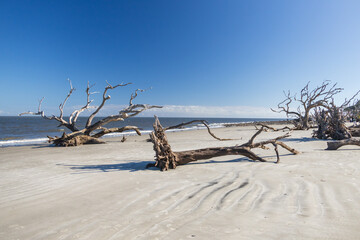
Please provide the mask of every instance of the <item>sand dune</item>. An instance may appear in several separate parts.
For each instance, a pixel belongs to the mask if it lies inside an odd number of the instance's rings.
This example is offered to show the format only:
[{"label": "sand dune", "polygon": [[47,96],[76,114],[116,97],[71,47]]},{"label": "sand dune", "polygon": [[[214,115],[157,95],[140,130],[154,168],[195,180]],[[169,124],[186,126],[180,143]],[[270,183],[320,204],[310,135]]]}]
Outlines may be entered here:
[{"label": "sand dune", "polygon": [[[12,147],[0,149],[0,239],[359,239],[360,213],[360,148],[348,146],[336,151],[325,151],[326,141],[310,139],[311,131],[296,131],[286,143],[303,153],[294,157],[281,149],[281,164],[274,164],[276,157],[274,151],[257,149],[257,153],[270,161],[265,163],[253,162],[241,156],[226,156],[189,164],[167,172],[161,172],[155,168],[144,170],[145,165],[153,160],[152,144],[145,141],[147,136],[131,137],[123,144],[117,139],[109,139],[106,145],[59,148],[39,146]],[[228,146],[245,142],[254,132],[253,127],[232,127],[213,130],[218,136],[243,139],[224,142],[219,142],[207,135],[206,131],[176,132],[167,134],[174,151],[214,146]],[[259,135],[259,141],[283,134],[271,132]]]}]

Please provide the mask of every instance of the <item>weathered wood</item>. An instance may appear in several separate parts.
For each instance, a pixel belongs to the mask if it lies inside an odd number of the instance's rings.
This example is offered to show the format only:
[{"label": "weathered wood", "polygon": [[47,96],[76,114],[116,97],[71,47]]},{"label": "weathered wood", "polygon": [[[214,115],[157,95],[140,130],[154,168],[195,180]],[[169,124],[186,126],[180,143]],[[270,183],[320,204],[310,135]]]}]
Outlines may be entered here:
[{"label": "weathered wood", "polygon": [[[326,80],[320,85],[312,90],[309,89],[309,82],[305,86],[300,92],[299,97],[296,97],[296,95],[291,95],[290,91],[284,93],[285,99],[277,105],[277,110],[271,109],[272,111],[277,112],[284,112],[289,117],[296,117],[298,121],[294,122],[296,129],[301,129],[303,130],[311,128],[310,119],[310,114],[311,110],[317,107],[326,107],[328,101],[332,99],[334,95],[335,95],[342,91],[342,88],[337,88],[335,82],[332,86],[330,81]],[[295,111],[291,106],[293,102],[294,102],[298,102],[299,106]]]},{"label": "weathered wood", "polygon": [[[321,109],[319,108],[315,109],[314,117],[318,127],[313,133],[313,137],[321,139],[326,139],[330,138],[335,140],[339,140],[348,139],[358,134],[358,132],[353,130],[346,125],[346,114],[344,113],[344,109],[350,101],[346,100],[342,105],[336,106],[333,99],[328,104],[327,108]],[[357,92],[350,100],[354,98],[359,92]]]},{"label": "weathered wood", "polygon": [[351,134],[352,137],[360,137],[360,128],[350,128],[349,130]]},{"label": "weathered wood", "polygon": [[206,148],[200,149],[178,152],[173,153],[175,154],[177,159],[176,164],[179,165],[183,165],[194,161],[210,159],[210,158],[229,155],[242,155],[249,158],[250,159],[255,161],[257,160],[263,162],[267,161],[266,160],[258,156],[250,150],[243,147],[237,146],[233,146],[235,147],[228,147]]},{"label": "weathered wood", "polygon": [[289,130],[287,131],[297,130],[297,128],[295,127],[291,128],[287,126],[280,128],[275,128],[270,126],[263,123],[255,123],[255,128],[258,129],[260,129],[256,126],[261,126],[265,128],[266,130],[267,132],[267,130],[276,131],[282,131]]},{"label": "weathered wood", "polygon": [[150,133],[150,138],[153,143],[153,147],[156,155],[155,158],[155,163],[148,164],[147,167],[151,167],[154,166],[159,168],[163,171],[170,169],[175,169],[179,165],[183,165],[194,161],[210,159],[210,158],[228,155],[242,155],[254,161],[258,161],[265,162],[266,160],[260,157],[250,150],[253,148],[266,148],[265,145],[270,144],[274,145],[277,158],[277,164],[280,160],[277,147],[278,145],[286,149],[294,154],[300,153],[278,140],[289,136],[289,133],[271,140],[254,143],[254,139],[263,131],[264,127],[257,131],[251,139],[246,144],[229,147],[218,147],[198,149],[178,152],[173,152],[165,134],[165,129],[161,125],[159,120],[155,115],[154,131]]},{"label": "weathered wood", "polygon": [[328,148],[325,150],[336,150],[341,147],[347,145],[355,145],[360,146],[360,140],[352,139],[347,139],[345,140],[335,141],[327,142],[327,144]]},{"label": "weathered wood", "polygon": [[203,120],[193,120],[188,122],[187,122],[172,126],[164,128],[164,132],[165,131],[172,129],[177,129],[186,125],[187,125],[198,122],[202,123],[207,129],[209,134],[214,138],[220,141],[226,141],[233,140],[235,139],[230,139],[220,138],[216,136],[216,135],[212,133],[208,124],[207,121]]},{"label": "weathered wood", "polygon": [[120,133],[125,131],[134,130],[140,137],[141,133],[138,127],[134,126],[124,126],[126,127],[116,128],[108,128],[110,129],[105,128],[101,128],[101,131],[93,135],[92,136],[92,137],[97,138],[101,137],[106,134],[113,133]]},{"label": "weathered wood", "polygon": [[118,84],[114,86],[108,83],[103,92],[103,98],[101,103],[89,117],[85,126],[83,129],[78,129],[76,125],[77,120],[81,112],[94,107],[90,105],[92,101],[90,98],[91,93],[90,91],[91,87],[88,82],[86,90],[87,100],[85,105],[81,108],[74,111],[69,117],[68,121],[65,120],[63,116],[63,112],[65,104],[68,100],[75,89],[73,88],[70,80],[69,79],[70,86],[70,90],[65,99],[59,106],[60,113],[59,117],[54,116],[49,117],[45,115],[44,111],[41,110],[41,105],[44,98],[40,100],[38,110],[38,112],[32,112],[30,111],[19,114],[20,116],[28,114],[35,115],[39,115],[44,118],[50,120],[55,120],[59,122],[61,126],[67,127],[72,133],[65,134],[61,137],[49,137],[49,142],[53,143],[57,146],[75,146],[85,144],[103,143],[103,141],[93,139],[99,138],[106,134],[117,132],[121,132],[133,130],[139,135],[142,135],[136,126],[127,126],[119,128],[106,128],[103,126],[111,122],[122,121],[128,118],[133,117],[148,109],[155,108],[161,108],[160,106],[156,106],[144,104],[133,104],[133,100],[137,97],[138,93],[146,90],[137,89],[130,97],[129,106],[123,109],[117,114],[108,116],[92,124],[93,119],[99,112],[110,98],[107,94],[108,90],[112,90],[119,87],[127,86],[132,83]]},{"label": "weathered wood", "polygon": [[93,137],[85,135],[80,135],[74,136],[70,138],[63,134],[63,136],[59,138],[56,137],[54,138],[48,136],[49,140],[49,142],[51,142],[57,146],[69,147],[70,146],[76,146],[88,144],[101,144],[105,143],[105,142]]}]

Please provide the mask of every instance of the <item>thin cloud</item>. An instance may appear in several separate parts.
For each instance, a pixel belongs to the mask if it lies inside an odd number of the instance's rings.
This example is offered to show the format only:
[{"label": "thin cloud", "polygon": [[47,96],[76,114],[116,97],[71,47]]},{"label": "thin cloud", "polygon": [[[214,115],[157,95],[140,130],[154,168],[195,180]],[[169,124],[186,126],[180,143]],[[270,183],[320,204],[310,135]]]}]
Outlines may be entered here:
[{"label": "thin cloud", "polygon": [[223,117],[256,118],[256,117],[263,118],[278,118],[283,116],[273,112],[268,108],[263,107],[241,106],[200,106],[192,105],[194,106],[171,105],[167,105],[160,109],[152,109],[148,110],[145,114],[156,114],[160,116],[179,117]]},{"label": "thin cloud", "polygon": [[[145,111],[138,116],[149,117],[156,115],[162,117],[207,117],[246,118],[281,118],[285,117],[284,115],[272,112],[269,108],[264,107],[242,106],[202,106],[192,105],[188,106],[182,105],[164,105],[163,108],[156,108]],[[103,108],[99,114],[102,116],[116,114],[122,109],[127,106],[123,105],[116,105],[108,105]]]}]

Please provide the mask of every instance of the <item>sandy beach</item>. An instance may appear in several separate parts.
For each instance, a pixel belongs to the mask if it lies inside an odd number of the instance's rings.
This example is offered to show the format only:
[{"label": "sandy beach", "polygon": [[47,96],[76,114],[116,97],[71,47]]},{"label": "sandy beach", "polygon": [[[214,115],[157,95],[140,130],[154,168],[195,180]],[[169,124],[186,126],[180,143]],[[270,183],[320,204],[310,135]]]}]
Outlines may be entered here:
[{"label": "sandy beach", "polygon": [[[274,150],[253,150],[269,162],[253,162],[242,156],[227,156],[191,163],[163,173],[155,168],[145,169],[146,164],[153,162],[154,156],[151,143],[146,141],[148,136],[132,136],[122,144],[118,138],[107,138],[107,144],[64,148],[41,145],[0,148],[0,239],[97,239],[304,239],[359,239],[360,213],[360,148],[356,146],[346,146],[336,151],[326,151],[326,141],[311,139],[311,131],[295,131],[285,142],[290,146],[300,151],[301,155],[292,155],[280,148],[281,162],[275,165],[276,157]],[[206,130],[199,130],[167,133],[172,149],[177,151],[216,146],[229,146],[244,143],[255,133],[254,126],[213,129],[216,136],[238,140],[220,142],[210,137]],[[268,139],[284,134],[281,132],[264,132],[256,140]]]}]

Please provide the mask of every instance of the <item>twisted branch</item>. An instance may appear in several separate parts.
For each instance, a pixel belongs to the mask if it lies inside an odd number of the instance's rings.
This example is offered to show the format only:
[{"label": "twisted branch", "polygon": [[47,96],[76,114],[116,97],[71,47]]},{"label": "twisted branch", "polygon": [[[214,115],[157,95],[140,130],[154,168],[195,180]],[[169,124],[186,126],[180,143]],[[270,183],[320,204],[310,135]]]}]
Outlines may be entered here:
[{"label": "twisted branch", "polygon": [[89,92],[91,91],[89,90],[96,84],[94,84],[90,86],[88,81],[87,86],[87,87],[85,91],[87,96],[87,101],[85,105],[80,109],[76,110],[70,115],[69,120],[69,124],[75,126],[77,120],[80,114],[81,113],[87,109],[92,108],[94,107],[89,105],[94,101],[92,100],[90,100],[90,95],[94,93]]},{"label": "twisted branch", "polygon": [[199,122],[205,125],[207,129],[209,134],[214,138],[220,141],[224,141],[233,140],[235,139],[230,139],[220,138],[216,136],[216,135],[212,133],[209,126],[207,121],[203,120],[193,120],[188,122],[182,123],[177,125],[164,128],[164,132],[165,131],[172,129],[176,129],[181,127],[187,125],[197,122]]},{"label": "twisted branch", "polygon": [[102,102],[94,112],[90,115],[88,119],[85,127],[88,128],[91,126],[92,121],[95,116],[102,108],[107,100],[108,100],[112,97],[109,95],[107,95],[107,91],[110,89],[114,89],[118,87],[121,87],[126,86],[133,83],[119,84],[118,84],[114,86],[111,85],[106,81],[108,85],[105,88],[103,94],[103,98]]}]

